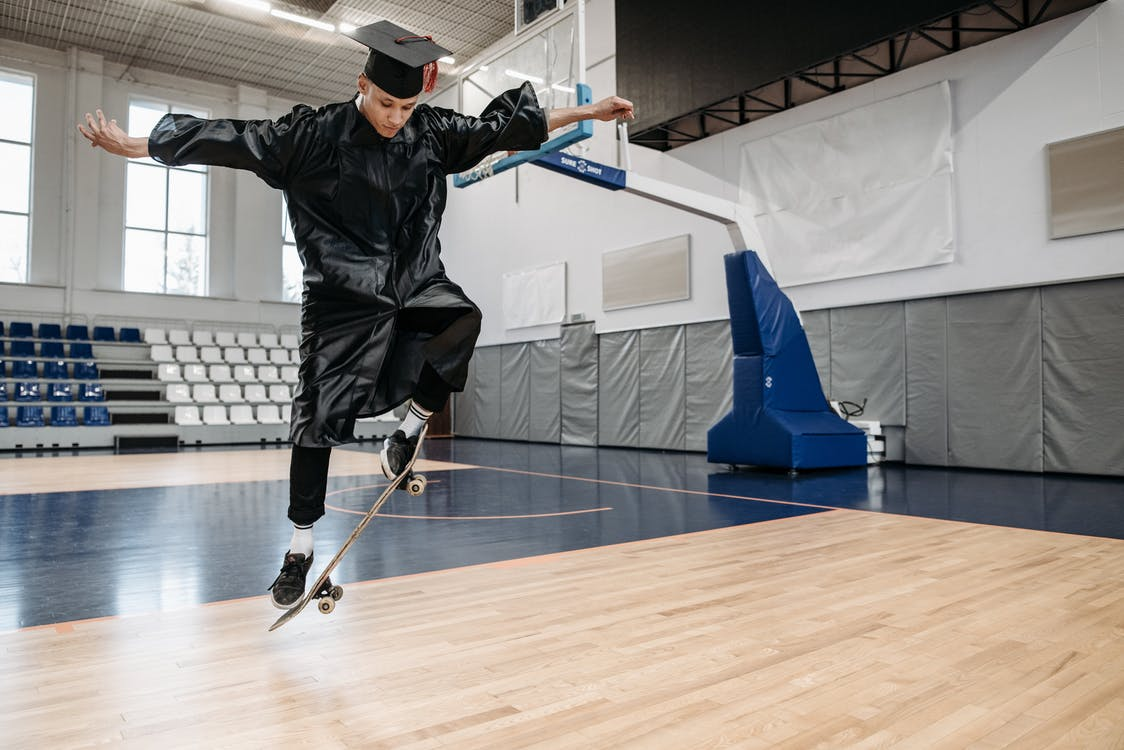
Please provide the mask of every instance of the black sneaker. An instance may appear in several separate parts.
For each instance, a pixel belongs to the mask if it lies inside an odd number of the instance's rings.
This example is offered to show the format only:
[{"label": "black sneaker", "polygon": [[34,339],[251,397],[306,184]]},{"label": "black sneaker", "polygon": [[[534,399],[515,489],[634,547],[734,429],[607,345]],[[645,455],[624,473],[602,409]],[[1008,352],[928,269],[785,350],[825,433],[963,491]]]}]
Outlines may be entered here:
[{"label": "black sneaker", "polygon": [[305,592],[306,578],[313,561],[313,554],[306,555],[287,552],[284,558],[280,573],[268,589],[272,592],[272,604],[279,609],[289,609],[297,603]]},{"label": "black sneaker", "polygon": [[394,434],[384,441],[384,446],[380,454],[381,467],[385,477],[389,479],[393,479],[400,475],[413,457],[417,449],[418,437],[414,436],[407,438],[403,430],[396,430]]}]

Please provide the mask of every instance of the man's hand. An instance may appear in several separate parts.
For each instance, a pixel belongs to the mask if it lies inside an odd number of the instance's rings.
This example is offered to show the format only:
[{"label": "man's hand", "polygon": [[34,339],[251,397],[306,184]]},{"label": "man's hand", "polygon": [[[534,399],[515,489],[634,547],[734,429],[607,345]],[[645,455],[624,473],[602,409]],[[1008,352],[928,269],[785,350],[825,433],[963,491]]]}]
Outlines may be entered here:
[{"label": "man's hand", "polygon": [[84,137],[90,141],[92,147],[100,147],[110,153],[131,158],[148,157],[148,138],[137,138],[128,136],[126,132],[119,127],[115,119],[107,121],[102,111],[99,108],[96,112],[96,118],[89,113],[85,114],[86,127],[79,123],[77,127]]},{"label": "man's hand", "polygon": [[630,120],[634,118],[633,102],[614,95],[603,99],[595,103],[576,107],[555,109],[550,111],[548,117],[548,132],[582,120],[594,119],[600,121],[623,120]]},{"label": "man's hand", "polygon": [[633,102],[614,95],[603,99],[593,104],[593,113],[592,118],[600,121],[621,120],[630,120],[634,118]]}]

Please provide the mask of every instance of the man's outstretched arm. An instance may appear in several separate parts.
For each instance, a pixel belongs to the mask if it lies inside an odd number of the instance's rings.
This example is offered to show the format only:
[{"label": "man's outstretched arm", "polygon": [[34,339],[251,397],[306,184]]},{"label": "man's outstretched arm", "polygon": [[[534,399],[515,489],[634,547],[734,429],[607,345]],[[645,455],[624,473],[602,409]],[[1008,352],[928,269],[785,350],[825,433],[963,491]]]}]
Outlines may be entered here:
[{"label": "man's outstretched arm", "polygon": [[611,96],[594,103],[575,107],[554,109],[550,110],[548,121],[548,132],[582,120],[593,119],[601,121],[620,120],[630,120],[634,118],[633,104],[628,100],[615,96]]},{"label": "man's outstretched arm", "polygon": [[85,113],[86,127],[79,123],[77,128],[90,142],[92,147],[100,147],[111,153],[130,158],[139,158],[149,156],[147,137],[131,137],[117,125],[117,121],[113,119],[107,121],[102,110],[96,109],[96,118],[89,113]]}]

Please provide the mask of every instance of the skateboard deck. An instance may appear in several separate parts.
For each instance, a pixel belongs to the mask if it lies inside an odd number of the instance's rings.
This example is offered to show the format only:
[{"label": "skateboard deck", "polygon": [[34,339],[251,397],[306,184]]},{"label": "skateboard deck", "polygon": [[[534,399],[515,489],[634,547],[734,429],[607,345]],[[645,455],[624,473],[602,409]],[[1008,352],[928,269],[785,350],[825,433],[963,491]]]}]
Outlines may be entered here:
[{"label": "skateboard deck", "polygon": [[427,427],[420,433],[417,446],[413,456],[401,473],[393,479],[381,494],[316,580],[308,589],[302,598],[291,608],[287,610],[269,627],[269,631],[276,630],[298,615],[314,599],[322,599],[318,607],[322,613],[327,614],[333,611],[335,604],[342,596],[342,587],[331,584],[329,576],[349,549],[383,505],[402,484],[411,495],[420,495],[425,489],[426,481],[424,476],[412,474],[412,470],[419,454],[427,432]]}]

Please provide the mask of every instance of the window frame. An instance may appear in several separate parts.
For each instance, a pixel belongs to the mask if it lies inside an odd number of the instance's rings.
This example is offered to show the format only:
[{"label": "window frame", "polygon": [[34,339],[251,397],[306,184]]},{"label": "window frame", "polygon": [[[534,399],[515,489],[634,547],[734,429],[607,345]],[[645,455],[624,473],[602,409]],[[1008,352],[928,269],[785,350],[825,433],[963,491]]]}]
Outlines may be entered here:
[{"label": "window frame", "polygon": [[[287,292],[288,287],[286,283],[285,268],[285,259],[287,251],[291,248],[292,252],[296,254],[299,263],[300,259],[294,232],[292,228],[288,208],[288,199],[282,191],[281,212],[282,216],[281,229],[281,264],[282,268],[281,279],[281,292],[280,297],[282,302],[293,303],[301,303],[303,293],[303,264],[301,264],[302,276],[297,281],[295,295],[290,297]],[[292,242],[288,239],[292,235]]]},{"label": "window frame", "polygon": [[0,143],[23,147],[26,147],[28,154],[28,165],[26,181],[27,212],[11,211],[0,207],[0,215],[24,217],[26,224],[22,279],[7,281],[0,279],[0,283],[21,284],[29,284],[31,276],[32,238],[32,217],[34,213],[34,174],[36,158],[35,149],[35,132],[37,117],[37,98],[38,82],[37,75],[32,72],[0,67],[0,78],[19,84],[26,83],[31,88],[31,97],[28,127],[28,141],[18,141],[7,138],[0,137]]},{"label": "window frame", "polygon": [[[126,161],[126,180],[123,210],[121,289],[126,292],[201,297],[209,297],[210,242],[212,185],[210,167],[206,165],[169,166],[161,163],[150,157],[131,158]],[[134,226],[129,224],[129,172],[132,165],[163,170],[164,189],[163,228],[157,229],[147,226]],[[163,253],[163,277],[160,290],[130,289],[126,284],[127,276],[128,240],[130,231],[162,235]],[[196,233],[170,229],[172,172],[181,172],[203,176],[203,203],[201,210],[204,232]],[[198,292],[169,291],[169,240],[172,236],[202,238],[203,247]],[[142,95],[131,95],[128,100],[128,111],[127,129],[132,127],[132,108],[137,105],[154,110],[161,108],[165,109],[165,113],[184,113],[207,119],[211,116],[209,111],[189,105]]]}]

